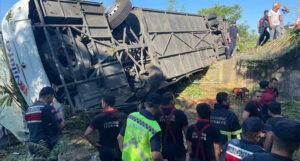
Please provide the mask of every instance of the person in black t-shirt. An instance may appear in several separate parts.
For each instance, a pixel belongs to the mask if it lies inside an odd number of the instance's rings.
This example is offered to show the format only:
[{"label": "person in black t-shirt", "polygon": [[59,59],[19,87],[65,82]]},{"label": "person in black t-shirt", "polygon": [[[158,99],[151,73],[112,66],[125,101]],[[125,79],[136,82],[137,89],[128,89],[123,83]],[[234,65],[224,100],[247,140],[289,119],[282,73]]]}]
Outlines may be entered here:
[{"label": "person in black t-shirt", "polygon": [[156,115],[155,117],[161,128],[162,132],[162,144],[163,142],[162,150],[162,154],[164,158],[164,159],[168,159],[168,161],[185,161],[186,159],[186,150],[184,146],[183,133],[184,132],[185,134],[188,124],[188,122],[187,117],[183,111],[175,108],[175,99],[172,93],[171,92],[167,92],[162,95],[162,105],[159,111]]},{"label": "person in black t-shirt", "polygon": [[[281,114],[281,104],[277,102],[272,102],[268,104],[266,104],[266,106],[268,109],[268,114],[272,117],[267,120],[266,124],[270,125],[273,128],[275,126],[276,122],[277,122],[285,118]],[[271,131],[270,130],[267,134],[266,139],[264,143],[264,148],[266,151],[270,151],[272,146],[272,138],[273,132]]]},{"label": "person in black t-shirt", "polygon": [[256,117],[250,117],[245,120],[242,125],[242,139],[234,139],[228,142],[225,147],[225,151],[222,155],[222,160],[231,161],[240,161],[245,157],[254,153],[260,152],[264,152],[263,148],[257,145],[261,138],[261,133],[266,130],[270,130],[269,126],[264,125],[263,121],[260,118]]},{"label": "person in black t-shirt", "polygon": [[294,153],[300,146],[300,123],[297,121],[290,119],[286,118],[277,122],[272,130],[274,134],[272,138],[273,138],[273,144],[271,153],[256,153],[245,158],[241,161],[293,161],[292,158]]},{"label": "person in black t-shirt", "polygon": [[193,125],[189,126],[186,136],[187,139],[188,151],[190,155],[190,161],[210,161],[214,160],[219,161],[220,154],[221,150],[221,136],[220,132],[217,128],[210,124],[209,120],[211,112],[211,109],[209,105],[205,103],[198,104],[196,109],[198,114],[199,119],[197,123]]},{"label": "person in black t-shirt", "polygon": [[259,91],[254,91],[252,97],[251,96],[251,101],[246,104],[242,117],[243,120],[245,120],[249,117],[261,117],[262,104],[261,103],[262,93]]},{"label": "person in black t-shirt", "polygon": [[284,116],[281,115],[281,104],[277,102],[273,101],[275,102],[272,102],[266,105],[266,106],[268,109],[268,114],[272,117],[267,120],[267,124],[271,125],[273,127],[275,126],[276,122],[281,120],[284,119]]},{"label": "person in black t-shirt", "polygon": [[210,120],[211,123],[220,130],[221,134],[221,144],[223,145],[228,141],[234,138],[238,138],[239,137],[241,133],[241,129],[240,124],[238,118],[235,113],[229,110],[229,105],[230,103],[227,92],[219,92],[216,97],[217,103],[218,104],[215,104],[214,108],[211,113]]},{"label": "person in black t-shirt", "polygon": [[232,55],[235,49],[237,42],[238,41],[240,40],[239,33],[238,29],[236,25],[236,21],[232,21],[231,24],[231,25],[228,29],[227,33],[227,37],[229,45],[229,48],[226,54],[226,58],[229,59]]},{"label": "person in black t-shirt", "polygon": [[[102,112],[94,118],[94,119],[85,131],[84,136],[94,147],[98,148],[99,154],[101,161],[121,161],[121,151],[120,151],[118,146],[117,137],[123,124],[126,119],[126,114],[123,113],[116,110],[113,106],[115,102],[115,97],[110,95],[105,95],[102,99],[102,107],[104,108]],[[98,142],[94,142],[91,136],[95,129],[97,129],[99,133],[99,140]]]}]

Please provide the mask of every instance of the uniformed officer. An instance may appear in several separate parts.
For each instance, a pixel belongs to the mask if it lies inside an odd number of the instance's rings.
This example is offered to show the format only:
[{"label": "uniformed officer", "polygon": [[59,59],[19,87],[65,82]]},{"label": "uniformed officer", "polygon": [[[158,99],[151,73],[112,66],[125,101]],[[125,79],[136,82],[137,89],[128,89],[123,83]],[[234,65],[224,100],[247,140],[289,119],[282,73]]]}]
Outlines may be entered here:
[{"label": "uniformed officer", "polygon": [[163,161],[163,158],[161,154],[161,130],[159,125],[153,116],[158,112],[161,101],[161,96],[156,93],[150,93],[146,98],[144,105],[146,109],[142,109],[138,112],[131,113],[128,117],[126,123],[123,127],[118,137],[119,145],[122,152],[122,160],[127,161],[146,161],[144,160],[153,161]]},{"label": "uniformed officer", "polygon": [[167,92],[162,95],[162,106],[159,110],[155,117],[161,128],[162,132],[162,144],[163,142],[162,150],[162,154],[164,158],[164,159],[168,159],[168,161],[185,161],[186,159],[186,150],[184,145],[183,132],[185,133],[188,125],[188,122],[186,114],[181,110],[175,108],[175,100],[174,96],[171,92]]},{"label": "uniformed officer", "polygon": [[220,157],[221,149],[220,143],[221,139],[221,135],[219,130],[217,128],[210,124],[209,120],[211,112],[211,110],[210,105],[209,105],[205,103],[200,103],[196,108],[199,119],[196,123],[190,126],[187,131],[187,136],[186,134],[187,139],[188,151],[190,155],[190,160],[188,161],[212,161],[214,160],[219,161]]},{"label": "uniformed officer", "polygon": [[[121,153],[118,146],[117,137],[126,119],[126,114],[120,112],[114,108],[115,98],[114,96],[110,95],[104,95],[102,98],[101,105],[102,103],[103,111],[98,115],[97,115],[88,127],[85,132],[84,136],[92,145],[98,149],[101,161],[121,161]],[[94,142],[94,140],[91,135],[97,128],[99,135],[99,140],[98,142]]]},{"label": "uniformed officer", "polygon": [[270,130],[271,128],[266,125],[265,126],[263,122],[260,118],[256,117],[250,117],[245,120],[242,125],[242,138],[241,140],[237,139],[234,139],[228,142],[225,147],[226,150],[224,155],[221,157],[225,157],[225,161],[240,161],[245,157],[258,152],[264,152],[263,148],[257,145],[261,138],[263,131]]},{"label": "uniformed officer", "polygon": [[229,110],[229,105],[230,103],[227,92],[219,92],[216,97],[217,103],[212,111],[210,119],[211,123],[215,125],[220,131],[222,135],[221,137],[221,141],[222,145],[226,143],[228,141],[234,138],[240,138],[241,130],[241,129],[238,118],[237,117],[233,112]]},{"label": "uniformed officer", "polygon": [[[55,146],[59,139],[59,137],[61,133],[60,129],[64,126],[64,122],[63,119],[58,117],[58,113],[57,111],[52,105],[55,93],[54,89],[51,87],[46,87],[42,88],[39,94],[39,99],[31,106],[27,108],[25,115],[25,119],[26,119],[29,131],[29,140],[32,142],[43,145],[46,145],[50,150]],[[33,146],[29,146],[29,150],[31,154],[36,155],[41,155],[41,157],[47,157],[42,154],[39,153],[41,153],[37,148]]]},{"label": "uniformed officer", "polygon": [[274,134],[272,138],[273,142],[271,153],[256,153],[245,158],[241,161],[292,161],[293,155],[296,150],[299,149],[300,145],[300,123],[297,121],[291,119],[285,118],[285,119],[278,121],[275,125],[272,130]]},{"label": "uniformed officer", "polygon": [[270,37],[270,33],[268,31],[269,25],[268,16],[268,12],[270,11],[266,10],[264,12],[264,17],[263,17],[259,20],[258,27],[259,36],[259,40],[257,44],[257,46],[262,46],[268,41]]}]

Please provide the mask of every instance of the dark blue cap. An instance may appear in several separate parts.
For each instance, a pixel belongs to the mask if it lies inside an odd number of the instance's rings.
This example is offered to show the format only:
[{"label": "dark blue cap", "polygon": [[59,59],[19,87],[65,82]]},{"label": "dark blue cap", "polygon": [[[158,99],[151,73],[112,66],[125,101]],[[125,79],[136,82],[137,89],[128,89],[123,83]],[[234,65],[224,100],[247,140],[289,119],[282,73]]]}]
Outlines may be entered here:
[{"label": "dark blue cap", "polygon": [[248,118],[244,121],[242,125],[242,129],[243,131],[252,132],[266,131],[270,131],[271,130],[271,126],[265,125],[261,119],[257,117],[250,117]]},{"label": "dark blue cap", "polygon": [[54,95],[55,93],[55,92],[53,88],[48,86],[43,88],[42,88],[39,94],[40,98],[41,96]]},{"label": "dark blue cap", "polygon": [[145,102],[151,103],[156,105],[161,104],[161,100],[162,100],[160,95],[154,92],[152,92],[148,94],[146,98]]},{"label": "dark blue cap", "polygon": [[273,126],[273,131],[276,136],[280,139],[287,142],[291,142],[300,143],[300,124],[298,121],[287,118],[285,118],[275,123],[274,128]]}]

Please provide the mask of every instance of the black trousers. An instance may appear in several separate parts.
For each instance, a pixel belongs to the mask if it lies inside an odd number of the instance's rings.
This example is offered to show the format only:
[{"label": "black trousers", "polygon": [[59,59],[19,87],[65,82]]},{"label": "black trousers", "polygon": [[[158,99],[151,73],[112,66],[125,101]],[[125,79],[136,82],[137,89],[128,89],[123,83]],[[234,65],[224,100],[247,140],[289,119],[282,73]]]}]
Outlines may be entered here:
[{"label": "black trousers", "polygon": [[185,148],[176,144],[164,144],[162,148],[162,154],[164,159],[168,159],[168,161],[186,161],[186,152]]},{"label": "black trousers", "polygon": [[121,156],[121,152],[118,147],[113,148],[111,147],[102,147],[98,148],[100,160],[103,161],[122,161]]},{"label": "black trousers", "polygon": [[260,32],[259,40],[257,46],[263,46],[270,38],[270,33],[265,29],[261,34]]}]

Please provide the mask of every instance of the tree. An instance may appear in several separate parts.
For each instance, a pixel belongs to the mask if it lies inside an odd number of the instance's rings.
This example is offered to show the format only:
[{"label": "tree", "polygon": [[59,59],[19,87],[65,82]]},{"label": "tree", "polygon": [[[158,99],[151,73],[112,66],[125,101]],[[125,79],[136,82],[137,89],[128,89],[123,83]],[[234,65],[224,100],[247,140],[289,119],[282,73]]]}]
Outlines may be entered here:
[{"label": "tree", "polygon": [[240,19],[241,17],[242,10],[240,5],[237,4],[232,6],[228,6],[216,4],[211,8],[205,8],[198,11],[199,14],[202,15],[206,15],[210,13],[215,13],[218,15],[216,16],[224,17],[228,20],[231,21],[235,21]]},{"label": "tree", "polygon": [[239,51],[243,51],[248,49],[253,48],[255,47],[258,40],[258,37],[255,30],[251,30],[250,32],[250,26],[246,23],[248,22],[244,22],[244,23],[238,25],[239,34],[241,39],[237,44],[237,50]]},{"label": "tree", "polygon": [[170,11],[176,11],[176,0],[166,0],[168,1],[168,5],[167,10]]}]

